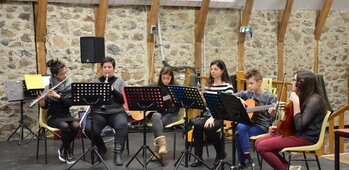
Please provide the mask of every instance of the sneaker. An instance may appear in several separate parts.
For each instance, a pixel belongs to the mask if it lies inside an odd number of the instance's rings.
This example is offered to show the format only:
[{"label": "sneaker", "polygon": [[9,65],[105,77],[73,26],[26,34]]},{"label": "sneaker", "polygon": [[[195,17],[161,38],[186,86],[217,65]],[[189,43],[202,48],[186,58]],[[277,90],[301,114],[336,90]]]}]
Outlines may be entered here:
[{"label": "sneaker", "polygon": [[247,160],[246,159],[245,164],[243,168],[245,170],[254,170],[255,164],[253,160]]},{"label": "sneaker", "polygon": [[289,170],[302,170],[302,166],[300,165],[290,165]]},{"label": "sneaker", "polygon": [[66,159],[67,157],[66,162],[68,164],[73,164],[75,162],[72,151],[71,150],[70,148],[68,152],[67,150],[67,152],[66,156],[67,154]]},{"label": "sneaker", "polygon": [[61,146],[58,150],[58,157],[60,161],[65,162],[66,162],[64,151],[65,151],[63,147],[63,145],[61,145]]}]

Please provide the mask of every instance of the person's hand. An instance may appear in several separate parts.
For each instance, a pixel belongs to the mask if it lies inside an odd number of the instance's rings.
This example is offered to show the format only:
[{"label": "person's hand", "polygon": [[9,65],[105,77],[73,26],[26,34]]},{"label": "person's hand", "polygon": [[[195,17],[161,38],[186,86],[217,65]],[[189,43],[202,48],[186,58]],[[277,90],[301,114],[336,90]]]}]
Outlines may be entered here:
[{"label": "person's hand", "polygon": [[299,104],[299,97],[295,92],[291,92],[290,94],[290,98],[289,98],[292,103],[295,104]]},{"label": "person's hand", "polygon": [[60,95],[56,93],[57,92],[52,89],[49,89],[48,91],[48,95],[49,95],[58,99],[60,99],[61,96]]},{"label": "person's hand", "polygon": [[[40,107],[44,107],[45,105],[45,98],[44,97],[38,101],[38,103]],[[38,98],[40,98],[42,96],[40,95]]]},{"label": "person's hand", "polygon": [[269,133],[271,134],[275,134],[276,132],[277,126],[270,126],[269,129]]},{"label": "person's hand", "polygon": [[271,107],[268,109],[268,113],[274,115],[276,114],[276,108],[275,107]]},{"label": "person's hand", "polygon": [[240,100],[242,104],[246,109],[247,105],[246,101],[241,98],[240,99]]},{"label": "person's hand", "polygon": [[214,119],[212,116],[208,119],[207,120],[204,125],[205,129],[206,128],[214,127]]}]

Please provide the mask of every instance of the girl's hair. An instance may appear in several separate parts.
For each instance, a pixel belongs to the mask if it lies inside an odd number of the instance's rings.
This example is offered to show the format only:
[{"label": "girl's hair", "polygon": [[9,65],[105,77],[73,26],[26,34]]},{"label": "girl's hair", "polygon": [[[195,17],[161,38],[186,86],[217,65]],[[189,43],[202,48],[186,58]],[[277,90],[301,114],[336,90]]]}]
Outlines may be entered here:
[{"label": "girl's hair", "polygon": [[325,113],[327,110],[327,103],[325,100],[323,93],[320,89],[319,85],[314,74],[312,72],[308,71],[297,71],[295,74],[297,78],[295,84],[296,82],[296,86],[298,89],[296,93],[299,96],[301,109],[302,111],[305,106],[306,100],[308,100],[308,98],[314,94],[316,94],[320,96],[323,106]]},{"label": "girl's hair", "polygon": [[113,68],[115,68],[115,60],[111,57],[105,57],[101,63],[101,67],[102,66],[106,63],[108,62],[112,63]]},{"label": "girl's hair", "polygon": [[[210,67],[213,65],[215,65],[221,69],[222,71],[223,69],[223,73],[221,77],[221,80],[227,83],[231,83],[231,81],[229,77],[225,63],[221,60],[217,59],[219,60],[215,60],[211,62]],[[214,79],[211,74],[211,72],[209,78],[208,83],[209,87],[210,86],[214,83]]]},{"label": "girl's hair", "polygon": [[64,68],[65,66],[66,65],[57,59],[52,59],[48,61],[47,60],[46,66],[50,68],[50,71],[52,75],[58,74],[60,70]]},{"label": "girl's hair", "polygon": [[171,80],[169,84],[172,85],[176,85],[177,83],[174,78],[174,73],[172,68],[167,66],[166,66],[162,68],[159,74],[158,82],[158,86],[166,86],[163,83],[161,77],[162,79],[162,75],[169,75],[171,76]]}]

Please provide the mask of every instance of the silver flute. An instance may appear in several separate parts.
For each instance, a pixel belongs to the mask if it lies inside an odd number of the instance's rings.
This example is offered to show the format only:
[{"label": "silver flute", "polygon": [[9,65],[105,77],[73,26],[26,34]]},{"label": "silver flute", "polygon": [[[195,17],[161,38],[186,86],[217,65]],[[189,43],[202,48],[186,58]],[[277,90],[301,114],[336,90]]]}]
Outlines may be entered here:
[{"label": "silver flute", "polygon": [[[35,104],[40,100],[45,97],[48,93],[49,92],[47,92],[43,94],[38,98],[33,101],[32,102],[29,107],[31,107]],[[51,88],[52,90],[53,88],[53,90],[59,86],[71,77],[71,75],[70,75],[67,77],[62,81],[58,83],[58,84]]]}]

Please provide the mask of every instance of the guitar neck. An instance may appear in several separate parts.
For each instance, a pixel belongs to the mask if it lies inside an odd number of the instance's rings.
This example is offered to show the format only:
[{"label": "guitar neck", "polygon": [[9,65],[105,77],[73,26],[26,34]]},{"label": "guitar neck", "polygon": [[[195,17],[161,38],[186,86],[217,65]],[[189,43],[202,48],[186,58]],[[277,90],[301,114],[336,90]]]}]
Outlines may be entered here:
[{"label": "guitar neck", "polygon": [[248,112],[255,112],[259,111],[268,110],[269,108],[275,106],[273,105],[265,105],[263,106],[250,107],[246,108],[247,113]]}]

